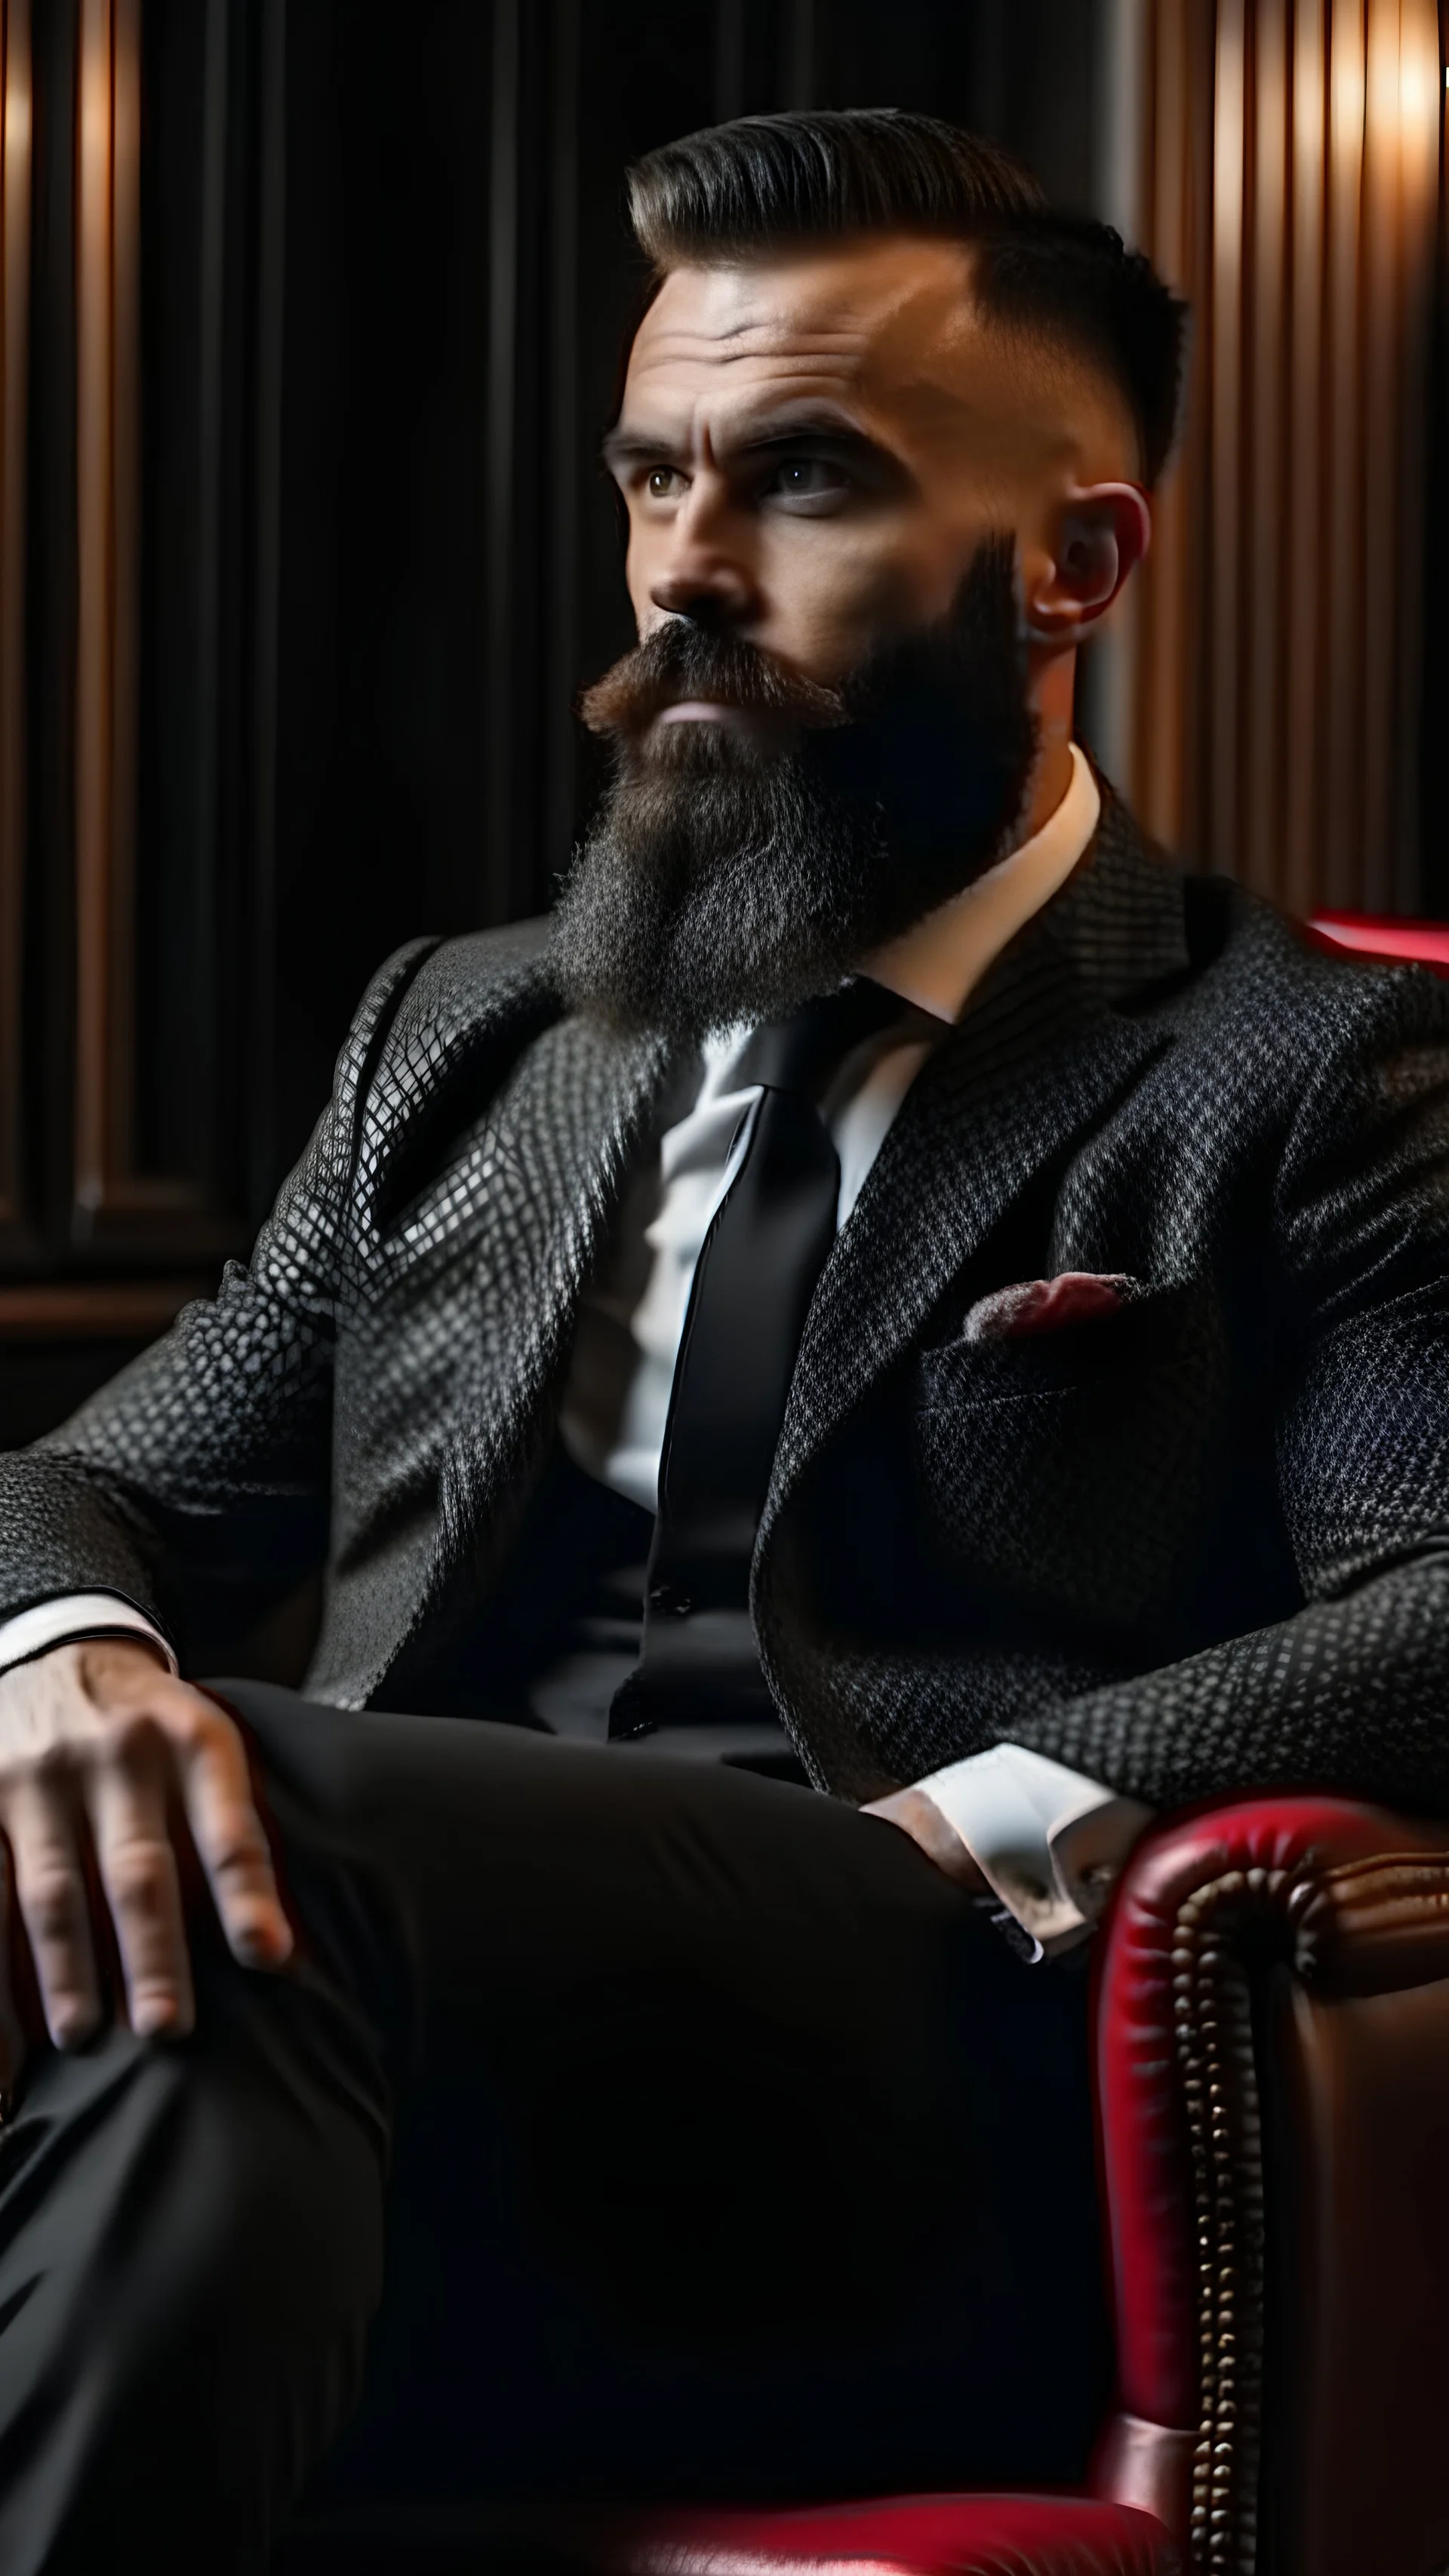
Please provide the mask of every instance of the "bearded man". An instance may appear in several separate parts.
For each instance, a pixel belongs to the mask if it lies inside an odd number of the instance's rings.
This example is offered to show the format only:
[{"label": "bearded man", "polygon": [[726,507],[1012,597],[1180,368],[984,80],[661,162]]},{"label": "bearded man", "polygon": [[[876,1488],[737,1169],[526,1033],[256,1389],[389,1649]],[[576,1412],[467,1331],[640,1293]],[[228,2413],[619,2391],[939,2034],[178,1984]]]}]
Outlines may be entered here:
[{"label": "bearded man", "polygon": [[[1058,218],[1001,152],[923,118],[875,112],[745,120],[656,152],[631,174],[632,221],[654,275],[605,456],[624,500],[638,647],[583,700],[614,775],[551,922],[401,951],[365,995],[319,1127],[245,1268],[52,1438],[4,1463],[0,1808],[12,1887],[0,2216],[0,2558],[11,2576],[109,2566],[122,2529],[153,2570],[257,2571],[302,2484],[372,2528],[466,2540],[471,2513],[505,2491],[772,2492],[1078,2476],[1110,2369],[1095,2216],[1084,1962],[1116,1869],[1154,1809],[1286,1782],[1449,1807],[1449,1453],[1444,1424],[1449,1025],[1432,981],[1323,959],[1266,905],[1151,850],[1071,736],[1075,653],[1140,559],[1178,402],[1182,308],[1108,229]],[[323,1568],[322,1632],[302,1691],[190,1680],[201,1645]]]}]

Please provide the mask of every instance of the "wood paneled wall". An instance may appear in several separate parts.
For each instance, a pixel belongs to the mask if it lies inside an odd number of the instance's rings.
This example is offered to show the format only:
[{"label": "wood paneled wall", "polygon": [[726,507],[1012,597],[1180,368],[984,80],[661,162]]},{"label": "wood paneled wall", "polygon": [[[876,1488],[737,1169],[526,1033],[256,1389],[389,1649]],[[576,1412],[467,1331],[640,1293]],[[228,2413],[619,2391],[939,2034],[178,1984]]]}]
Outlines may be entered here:
[{"label": "wood paneled wall", "polygon": [[355,0],[0,0],[5,99],[0,177],[0,1441],[44,1427],[247,1237],[314,1119],[348,1015],[369,972],[397,941],[537,908],[569,852],[581,791],[570,698],[627,640],[617,529],[594,461],[639,268],[621,221],[621,171],[638,151],[717,117],[794,103],[919,105],[1002,137],[1068,205],[1103,200],[1193,295],[1199,327],[1186,455],[1162,496],[1156,552],[1114,649],[1117,768],[1163,836],[1298,903],[1418,904],[1414,771],[1426,361],[1438,172],[1439,62],[1433,0],[721,0],[433,0]]},{"label": "wood paneled wall", "polygon": [[1143,112],[1136,189],[1139,239],[1194,304],[1195,324],[1184,450],[1161,495],[1156,544],[1119,646],[1131,665],[1124,781],[1149,826],[1200,863],[1233,874],[1302,913],[1317,907],[1412,912],[1422,904],[1419,795],[1428,419],[1438,248],[1444,90],[1436,0],[1146,0],[1141,12]]},{"label": "wood paneled wall", "polygon": [[133,1203],[136,771],[139,645],[138,590],[139,406],[140,0],[81,0],[78,67],[76,194],[76,468],[78,585],[74,796],[77,954],[74,1198],[76,1217],[85,1233]]},{"label": "wood paneled wall", "polygon": [[22,1218],[21,1051],[20,983],[24,922],[25,698],[23,678],[27,371],[33,102],[29,34],[29,0],[0,0],[0,1244],[13,1235]]},{"label": "wood paneled wall", "polygon": [[254,1206],[276,1186],[278,1156],[270,1119],[273,952],[270,823],[275,766],[283,0],[0,0],[0,1187],[0,1440],[40,1427],[247,1246]]},{"label": "wood paneled wall", "polygon": [[1068,202],[1089,194],[1098,0],[894,0],[681,0],[665,19],[645,0],[384,0],[0,0],[6,92],[0,289],[0,1443],[43,1430],[245,1244],[324,1098],[337,1045],[368,974],[403,937],[507,918],[545,902],[575,832],[580,786],[570,700],[627,639],[617,526],[595,462],[639,265],[622,223],[622,168],[639,150],[719,117],[794,103],[928,106],[1014,143]]},{"label": "wood paneled wall", "polygon": [[[157,207],[143,242],[143,0],[78,0],[74,196],[75,574],[73,796],[75,991],[69,1241],[77,1249],[142,1261],[199,1261],[242,1246],[246,1228],[241,1158],[215,1131],[224,1111],[219,1059],[235,1026],[249,1023],[260,996],[246,940],[226,943],[228,879],[238,874],[221,813],[218,743],[227,721],[217,565],[226,511],[248,517],[245,467],[227,488],[222,349],[229,276],[250,245],[226,240],[227,96],[233,0],[191,0],[198,148],[195,187],[185,206]],[[191,246],[181,294],[170,286],[161,226],[182,220]],[[143,364],[148,351],[154,373],[146,388],[152,414],[183,413],[190,437],[152,433],[143,453]],[[182,627],[190,690],[157,648],[166,627]],[[178,979],[156,1024],[157,959]],[[244,633],[249,599],[233,603]]]}]

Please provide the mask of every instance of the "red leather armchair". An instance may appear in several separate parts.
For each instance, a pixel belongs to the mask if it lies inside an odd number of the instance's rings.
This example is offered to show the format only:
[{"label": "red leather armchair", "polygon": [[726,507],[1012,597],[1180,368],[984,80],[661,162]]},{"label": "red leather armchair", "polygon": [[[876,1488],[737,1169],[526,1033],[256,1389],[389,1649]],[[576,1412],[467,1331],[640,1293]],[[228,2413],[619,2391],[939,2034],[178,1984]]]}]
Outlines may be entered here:
[{"label": "red leather armchair", "polygon": [[598,2535],[589,2557],[620,2576],[790,2576],[790,2571],[916,2571],[925,2576],[1443,2576],[1449,2561],[1449,1833],[1343,1801],[1273,1796],[1170,1822],[1138,1847],[1102,1937],[1097,2003],[1102,2168],[1119,2337],[1119,2392],[1088,2497],[922,2497],[792,2511],[675,2514]]},{"label": "red leather armchair", "polygon": [[[1449,2576],[1449,1828],[1426,1828],[1350,1802],[1278,1795],[1168,1822],[1139,1846],[1100,1937],[1097,2012],[1101,2160],[1120,2353],[1117,2409],[1104,2429],[1090,2496],[910,2498],[792,2512],[673,2515],[599,2537],[596,2560],[625,2576],[783,2576],[805,2569],[946,2576],[1412,2576]],[[1449,927],[1327,914],[1311,925],[1318,942],[1449,971]]]},{"label": "red leather armchair", "polygon": [[[1098,1938],[1096,2016],[1103,2205],[1117,2321],[1119,2384],[1087,2494],[906,2497],[784,2510],[673,2511],[502,2529],[490,2568],[592,2569],[599,2576],[1069,2576],[1449,2576],[1449,1832],[1345,1800],[1274,1794],[1167,1820],[1138,1845]],[[1322,941],[1449,970],[1449,927],[1326,916],[1311,927]]]}]

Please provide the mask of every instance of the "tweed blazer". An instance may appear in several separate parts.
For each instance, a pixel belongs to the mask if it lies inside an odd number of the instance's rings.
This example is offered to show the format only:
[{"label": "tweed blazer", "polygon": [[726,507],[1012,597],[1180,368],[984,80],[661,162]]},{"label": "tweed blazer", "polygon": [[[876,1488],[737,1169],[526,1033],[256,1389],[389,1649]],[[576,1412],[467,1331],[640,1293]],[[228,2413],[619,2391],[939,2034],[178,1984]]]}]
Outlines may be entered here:
[{"label": "tweed blazer", "polygon": [[[1304,1783],[1449,1811],[1449,990],[1424,972],[1322,955],[1274,909],[1222,879],[1187,877],[1147,844],[1110,795],[1086,864],[1007,950],[916,1080],[824,1269],[806,1324],[754,1560],[751,1600],[763,1669],[816,1784],[862,1798],[1008,1737],[1159,1805],[1265,1784]],[[341,1055],[333,1097],[246,1265],[51,1437],[0,1460],[0,1612],[75,1590],[114,1587],[162,1623],[193,1671],[248,1617],[321,1565],[324,1615],[307,1688],[346,1707],[452,1708],[460,1642],[508,1580],[509,1545],[552,1441],[578,1304],[633,1156],[648,1149],[675,1066],[662,1040],[620,1037],[559,1009],[542,924],[402,949],[373,979]],[[979,1340],[962,1329],[972,1304],[1003,1285],[1070,1270],[1126,1275],[1121,1307],[1027,1337]]]}]

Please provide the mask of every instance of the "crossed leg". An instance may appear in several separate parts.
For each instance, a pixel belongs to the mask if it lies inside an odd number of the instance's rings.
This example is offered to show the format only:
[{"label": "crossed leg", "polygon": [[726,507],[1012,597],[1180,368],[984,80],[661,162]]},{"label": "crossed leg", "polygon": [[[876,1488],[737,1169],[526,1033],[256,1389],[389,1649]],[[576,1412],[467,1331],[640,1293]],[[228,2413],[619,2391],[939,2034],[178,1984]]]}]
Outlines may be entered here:
[{"label": "crossed leg", "polygon": [[119,2029],[74,2058],[41,2053],[0,2143],[0,2562],[11,2576],[112,2569],[124,2534],[152,2575],[256,2576],[310,2476],[317,2511],[402,2517],[537,2493],[772,2493],[1077,2475],[1103,2398],[1107,2343],[1095,2222],[1084,1978],[1020,1966],[962,1896],[893,1828],[805,1790],[627,1748],[579,1748],[499,1725],[338,1712],[261,1685],[218,1686],[247,1729],[300,1943],[283,1976],[242,1971],[197,1919],[198,2029],[182,2044],[141,2043]]}]

